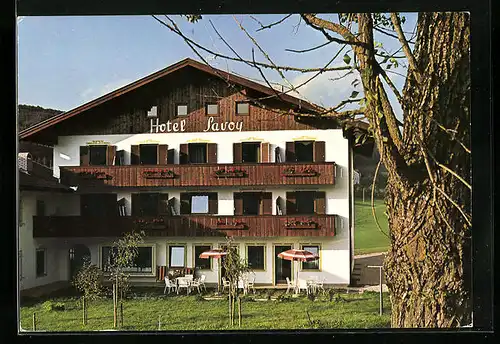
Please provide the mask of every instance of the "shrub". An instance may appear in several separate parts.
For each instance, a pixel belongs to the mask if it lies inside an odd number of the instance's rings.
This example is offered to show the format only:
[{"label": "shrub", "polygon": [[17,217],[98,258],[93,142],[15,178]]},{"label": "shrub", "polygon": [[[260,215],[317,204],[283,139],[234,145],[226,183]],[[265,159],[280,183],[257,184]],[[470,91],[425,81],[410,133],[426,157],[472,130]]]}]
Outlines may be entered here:
[{"label": "shrub", "polygon": [[46,311],[64,311],[65,307],[65,304],[61,302],[57,302],[47,301],[42,304],[42,308]]},{"label": "shrub", "polygon": [[307,297],[310,301],[314,301],[316,299],[316,295],[313,293],[309,293],[308,292]]}]

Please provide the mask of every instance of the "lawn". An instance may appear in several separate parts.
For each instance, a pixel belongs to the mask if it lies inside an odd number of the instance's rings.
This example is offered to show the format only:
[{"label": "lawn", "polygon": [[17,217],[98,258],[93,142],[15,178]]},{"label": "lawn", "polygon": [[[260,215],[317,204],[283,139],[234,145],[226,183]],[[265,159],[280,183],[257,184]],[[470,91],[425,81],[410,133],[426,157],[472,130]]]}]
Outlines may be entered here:
[{"label": "lawn", "polygon": [[[242,301],[242,328],[228,326],[228,299],[212,300],[205,300],[197,296],[178,296],[150,295],[146,297],[135,297],[124,302],[124,330],[141,331],[158,331],[159,316],[161,323],[161,330],[227,330],[242,329],[247,330],[329,328],[375,328],[390,327],[389,295],[384,295],[385,315],[378,316],[378,293],[366,292],[362,294],[338,294],[337,298],[329,301],[328,296],[318,296],[314,302],[303,296],[296,298],[289,297],[286,301],[273,300],[285,291],[274,291],[271,300],[257,301],[256,298],[266,299],[267,295],[263,293],[256,296],[250,294],[250,299]],[[49,310],[43,307],[43,301],[21,307],[21,327],[28,331],[32,331],[32,315],[36,312],[37,324],[37,331],[88,331],[113,329],[113,308],[111,299],[103,299],[91,303],[88,312],[88,324],[84,327],[81,323],[82,314],[78,299],[73,297],[60,298],[51,298],[51,301],[64,303],[64,310]],[[309,311],[310,321],[305,311]]]},{"label": "lawn", "polygon": [[[371,203],[368,199],[364,202],[358,198],[355,202],[355,237],[354,241],[355,245],[355,255],[387,251],[390,243],[388,237],[381,233],[376,224],[372,214]],[[384,200],[375,200],[374,202],[377,218],[382,230],[386,233],[388,233],[388,224],[386,215],[384,214],[385,208]]]}]

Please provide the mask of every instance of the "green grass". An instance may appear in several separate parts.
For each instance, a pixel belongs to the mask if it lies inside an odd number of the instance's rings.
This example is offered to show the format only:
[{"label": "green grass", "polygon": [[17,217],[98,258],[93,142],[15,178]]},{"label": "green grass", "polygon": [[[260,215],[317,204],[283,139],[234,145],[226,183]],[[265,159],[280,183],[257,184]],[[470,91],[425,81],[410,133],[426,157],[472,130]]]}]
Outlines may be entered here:
[{"label": "green grass", "polygon": [[[358,199],[355,202],[355,237],[354,241],[355,245],[355,255],[387,251],[390,243],[388,237],[381,233],[377,226],[372,214],[371,203],[368,199],[364,202]],[[378,221],[384,233],[388,233],[388,224],[386,215],[384,214],[385,208],[384,200],[375,200],[374,203]]]},{"label": "green grass", "polygon": [[[161,330],[232,330],[239,329],[250,330],[279,329],[336,328],[376,328],[389,327],[390,323],[389,299],[387,294],[384,295],[385,315],[378,316],[378,293],[365,293],[363,294],[341,294],[342,300],[329,301],[327,296],[320,296],[314,302],[303,296],[286,301],[270,300],[266,301],[244,300],[242,304],[242,328],[237,327],[237,317],[235,327],[228,326],[228,300],[200,300],[195,296],[162,296],[126,300],[124,304],[124,326],[122,330],[145,331],[158,331],[158,320],[161,315]],[[111,299],[104,299],[92,302],[88,310],[88,324],[83,327],[81,309],[77,298],[52,298],[51,301],[64,303],[66,309],[50,311],[42,306],[43,300],[38,303],[21,307],[21,327],[28,331],[32,331],[32,315],[36,312],[37,324],[37,331],[85,331],[108,330],[113,328],[113,308]],[[311,323],[307,317],[306,310],[310,312]],[[274,291],[276,297],[284,291]],[[266,294],[260,296],[265,299]]]}]

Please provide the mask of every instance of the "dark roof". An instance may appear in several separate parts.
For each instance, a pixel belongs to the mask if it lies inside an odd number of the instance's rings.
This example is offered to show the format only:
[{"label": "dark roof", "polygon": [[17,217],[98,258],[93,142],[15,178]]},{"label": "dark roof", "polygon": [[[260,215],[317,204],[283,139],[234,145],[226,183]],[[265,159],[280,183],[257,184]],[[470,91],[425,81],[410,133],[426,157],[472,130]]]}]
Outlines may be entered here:
[{"label": "dark roof", "polygon": [[[252,89],[267,95],[273,95],[277,92],[274,89],[238,76],[212,67],[189,58],[185,59],[127,85],[66,112],[54,116],[48,119],[42,121],[26,129],[20,131],[19,138],[23,139],[83,112],[136,89],[142,86],[188,66],[218,77],[222,76],[226,81]],[[296,97],[291,96],[287,94],[284,94],[280,97],[287,102],[309,111],[321,111],[322,108]]]},{"label": "dark roof", "polygon": [[32,174],[28,174],[21,171],[19,171],[19,185],[21,190],[29,190],[52,191],[69,192],[73,192],[73,190],[66,186],[62,184],[60,184],[56,178],[49,179],[38,176]]}]

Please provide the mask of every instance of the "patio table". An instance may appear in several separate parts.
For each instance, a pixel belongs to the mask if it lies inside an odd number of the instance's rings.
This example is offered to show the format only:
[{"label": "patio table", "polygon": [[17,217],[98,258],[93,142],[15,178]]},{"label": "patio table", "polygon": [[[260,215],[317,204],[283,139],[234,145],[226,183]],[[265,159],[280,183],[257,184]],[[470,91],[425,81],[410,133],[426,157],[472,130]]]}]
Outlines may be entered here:
[{"label": "patio table", "polygon": [[185,283],[187,286],[187,294],[191,293],[190,292],[191,283],[193,280],[192,276],[188,277],[177,277],[176,280],[177,288],[179,288],[179,281],[181,280],[185,281]]},{"label": "patio table", "polygon": [[317,290],[318,285],[317,284],[317,279],[308,279],[306,282],[307,286],[307,290],[308,294],[311,293],[315,294]]}]

